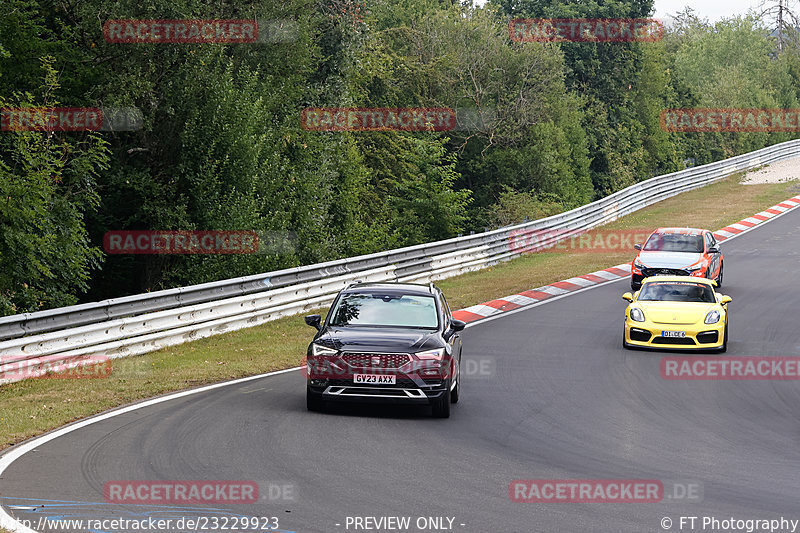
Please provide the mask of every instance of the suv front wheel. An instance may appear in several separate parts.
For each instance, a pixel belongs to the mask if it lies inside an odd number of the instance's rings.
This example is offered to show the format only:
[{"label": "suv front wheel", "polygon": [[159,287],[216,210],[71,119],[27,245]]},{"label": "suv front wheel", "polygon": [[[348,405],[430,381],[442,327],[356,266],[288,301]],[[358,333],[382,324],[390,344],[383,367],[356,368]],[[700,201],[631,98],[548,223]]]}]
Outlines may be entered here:
[{"label": "suv front wheel", "polygon": [[457,371],[456,380],[456,386],[452,389],[451,396],[450,400],[452,404],[458,403],[460,394],[460,364]]},{"label": "suv front wheel", "polygon": [[322,411],[324,407],[324,402],[320,396],[311,391],[312,390],[307,386],[307,393],[306,397],[307,401],[307,411],[317,412]]},{"label": "suv front wheel", "polygon": [[435,400],[432,406],[432,413],[435,418],[450,418],[451,392],[449,383],[446,390],[439,399]]}]

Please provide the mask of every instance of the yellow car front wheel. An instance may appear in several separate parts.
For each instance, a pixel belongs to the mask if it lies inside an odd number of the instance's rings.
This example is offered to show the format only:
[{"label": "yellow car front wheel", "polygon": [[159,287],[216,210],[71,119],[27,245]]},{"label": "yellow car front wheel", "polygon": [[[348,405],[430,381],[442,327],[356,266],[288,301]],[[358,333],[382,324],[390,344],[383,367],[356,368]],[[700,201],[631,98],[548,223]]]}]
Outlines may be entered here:
[{"label": "yellow car front wheel", "polygon": [[626,340],[626,331],[625,327],[623,327],[623,331],[622,342],[623,348],[629,350],[633,348]]},{"label": "yellow car front wheel", "polygon": [[723,334],[724,336],[723,345],[719,348],[718,352],[720,353],[724,353],[727,351],[728,337],[728,325],[726,321]]}]

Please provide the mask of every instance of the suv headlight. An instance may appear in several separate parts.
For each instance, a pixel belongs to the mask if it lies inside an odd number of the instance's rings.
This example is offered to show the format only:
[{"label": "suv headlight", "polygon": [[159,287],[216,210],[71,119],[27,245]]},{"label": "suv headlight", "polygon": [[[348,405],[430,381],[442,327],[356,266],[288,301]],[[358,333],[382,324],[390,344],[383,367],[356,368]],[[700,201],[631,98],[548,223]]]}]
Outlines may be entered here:
[{"label": "suv headlight", "polygon": [[706,324],[713,324],[719,322],[720,318],[720,314],[718,310],[711,310],[706,316],[704,322]]},{"label": "suv headlight", "polygon": [[440,360],[444,357],[445,349],[443,348],[437,348],[439,349],[430,350],[416,353],[415,355],[422,360],[429,360],[431,359]]},{"label": "suv headlight", "polygon": [[640,262],[638,258],[637,257],[634,261],[634,267],[640,269],[640,270],[648,267]]},{"label": "suv headlight", "polygon": [[630,309],[629,315],[631,319],[632,320],[638,322],[644,322],[645,318],[643,313],[641,309],[634,307]]},{"label": "suv headlight", "polygon": [[685,268],[684,270],[685,270],[690,273],[691,273],[695,272],[704,268],[704,266],[701,262],[700,264],[691,265],[691,266]]},{"label": "suv headlight", "polygon": [[314,343],[312,345],[312,355],[316,356],[333,355],[337,353],[337,350]]}]

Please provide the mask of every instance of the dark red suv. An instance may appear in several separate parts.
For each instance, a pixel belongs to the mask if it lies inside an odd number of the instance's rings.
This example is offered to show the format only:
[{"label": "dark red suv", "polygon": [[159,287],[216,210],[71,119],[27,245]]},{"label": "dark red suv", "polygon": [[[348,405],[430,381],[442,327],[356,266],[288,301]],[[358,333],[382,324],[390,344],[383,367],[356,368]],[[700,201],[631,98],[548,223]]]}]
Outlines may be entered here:
[{"label": "dark red suv", "polygon": [[453,318],[443,293],[432,284],[424,285],[401,283],[356,283],[339,292],[323,324],[320,315],[305,316],[306,323],[319,329],[307,350],[307,408],[313,411],[322,410],[326,402],[396,402],[416,404],[430,404],[435,417],[449,417],[451,403],[457,403],[460,394],[461,332],[467,324]]}]

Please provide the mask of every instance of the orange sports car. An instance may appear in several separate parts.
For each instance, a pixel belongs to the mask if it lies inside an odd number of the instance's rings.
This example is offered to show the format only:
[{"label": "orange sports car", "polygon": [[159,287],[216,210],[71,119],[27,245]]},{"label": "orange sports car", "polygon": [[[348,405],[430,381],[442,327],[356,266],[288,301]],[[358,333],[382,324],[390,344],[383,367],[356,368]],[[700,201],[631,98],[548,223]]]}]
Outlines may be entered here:
[{"label": "orange sports car", "polygon": [[712,232],[708,230],[689,228],[658,228],[649,236],[644,245],[636,244],[635,248],[640,251],[632,263],[631,276],[631,289],[638,290],[641,286],[642,280],[647,277],[661,275],[705,277],[717,281],[717,287],[721,287],[723,278],[723,254]]}]

